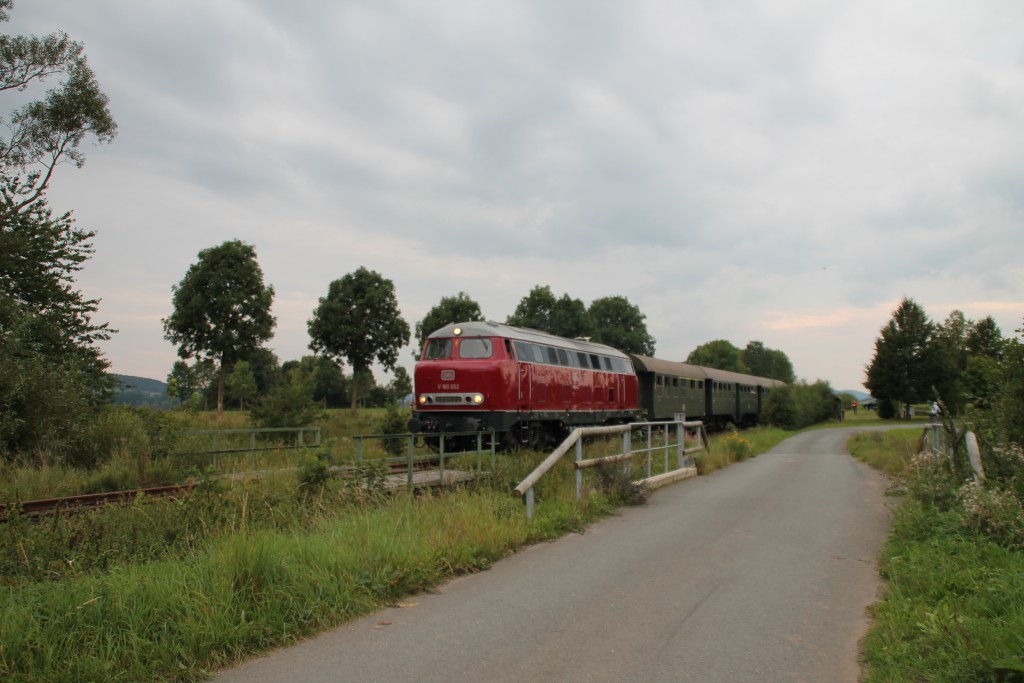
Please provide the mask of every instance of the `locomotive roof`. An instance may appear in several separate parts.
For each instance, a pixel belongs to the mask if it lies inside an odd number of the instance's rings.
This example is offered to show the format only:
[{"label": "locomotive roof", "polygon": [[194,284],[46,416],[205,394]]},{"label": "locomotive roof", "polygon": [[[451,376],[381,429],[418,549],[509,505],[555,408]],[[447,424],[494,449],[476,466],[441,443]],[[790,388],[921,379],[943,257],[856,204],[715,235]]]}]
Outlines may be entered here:
[{"label": "locomotive roof", "polygon": [[663,374],[691,378],[772,387],[785,384],[777,380],[680,362],[665,360],[644,356],[629,354],[638,370]]},{"label": "locomotive roof", "polygon": [[437,330],[430,334],[428,338],[440,337],[444,338],[457,336],[454,332],[455,328],[461,328],[461,337],[490,336],[500,337],[571,349],[621,358],[629,358],[623,352],[606,345],[581,339],[570,339],[554,335],[534,329],[511,326],[491,321],[479,321],[476,322],[453,323]]}]

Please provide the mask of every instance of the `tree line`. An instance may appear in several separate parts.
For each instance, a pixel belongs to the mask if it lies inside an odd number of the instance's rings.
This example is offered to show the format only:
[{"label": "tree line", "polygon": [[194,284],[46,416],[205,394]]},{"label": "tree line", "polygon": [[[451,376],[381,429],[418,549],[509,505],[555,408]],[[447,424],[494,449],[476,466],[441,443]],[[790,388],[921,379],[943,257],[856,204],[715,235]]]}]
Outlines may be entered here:
[{"label": "tree line", "polygon": [[[313,356],[277,370],[274,355],[260,346],[271,337],[275,322],[270,313],[274,290],[264,283],[253,246],[235,240],[201,251],[181,282],[173,287],[173,313],[163,321],[166,339],[176,344],[182,359],[196,358],[192,365],[179,360],[167,381],[172,390],[183,402],[216,381],[217,410],[222,411],[226,392],[241,404],[248,400],[257,415],[270,392],[288,392],[293,401],[334,403],[344,393],[354,411],[360,394],[375,387],[369,367],[375,362],[396,373],[395,381],[376,396],[393,402],[412,390],[406,371],[396,366],[400,349],[410,341],[410,328],[400,315],[393,281],[363,267],[329,284],[307,324]],[[653,355],[656,342],[646,329],[645,315],[623,295],[595,299],[589,306],[565,293],[557,299],[549,286],[537,285],[521,301],[505,323],[571,338],[587,338],[630,353]],[[700,347],[690,354],[689,362],[793,381],[792,364],[783,352],[767,348],[760,342],[751,342],[742,352],[727,341],[719,340]],[[415,326],[416,347],[420,349],[430,333],[450,323],[486,320],[479,304],[464,292],[444,297]],[[352,368],[351,381],[345,379],[341,369],[345,362]]]},{"label": "tree line", "polygon": [[[354,411],[361,396],[370,396],[370,406],[402,399],[413,389],[407,372],[397,364],[400,350],[409,343],[412,330],[400,314],[393,281],[364,266],[330,283],[307,323],[311,356],[279,366],[277,358],[262,345],[270,339],[276,322],[270,312],[275,290],[264,282],[253,246],[236,239],[204,250],[172,291],[172,313],[162,321],[166,339],[177,345],[179,357],[167,379],[170,392],[184,403],[204,401],[214,384],[217,409],[223,411],[225,396],[249,405],[257,418],[267,403],[335,406],[344,396]],[[584,336],[631,351],[653,353],[654,343],[639,309],[622,296],[599,298],[588,307],[566,295],[556,300],[549,286],[537,286],[525,297],[506,323],[533,328],[562,336]],[[485,320],[480,304],[464,292],[442,298],[414,328],[418,348],[432,331],[451,323]],[[396,376],[387,387],[377,387],[369,367],[376,362]],[[341,370],[346,363],[353,370],[348,378]]]},{"label": "tree line", "polygon": [[[914,404],[936,401],[951,415],[991,415],[1004,425],[1017,444],[1024,440],[1024,346],[1019,339],[1005,338],[991,315],[978,320],[970,320],[959,310],[952,311],[943,322],[935,322],[913,298],[904,298],[876,338],[873,356],[865,371],[865,385],[879,402],[879,415],[887,419],[904,413]],[[1024,334],[1023,324],[1017,333]]]}]

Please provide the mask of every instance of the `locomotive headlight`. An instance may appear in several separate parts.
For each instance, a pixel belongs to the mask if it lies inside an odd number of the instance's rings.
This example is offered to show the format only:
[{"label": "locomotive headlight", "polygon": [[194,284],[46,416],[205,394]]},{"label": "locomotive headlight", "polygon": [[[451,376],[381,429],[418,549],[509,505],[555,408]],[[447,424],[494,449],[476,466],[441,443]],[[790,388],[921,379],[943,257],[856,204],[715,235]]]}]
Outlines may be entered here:
[{"label": "locomotive headlight", "polygon": [[454,327],[453,332],[454,336],[460,336],[462,333],[462,329],[459,327]]},{"label": "locomotive headlight", "polygon": [[419,405],[423,405],[427,403],[428,397],[425,395],[419,395],[418,400]]},{"label": "locomotive headlight", "polygon": [[471,398],[473,403],[476,405],[482,404],[484,400],[484,396],[478,393],[477,394],[473,394]]}]

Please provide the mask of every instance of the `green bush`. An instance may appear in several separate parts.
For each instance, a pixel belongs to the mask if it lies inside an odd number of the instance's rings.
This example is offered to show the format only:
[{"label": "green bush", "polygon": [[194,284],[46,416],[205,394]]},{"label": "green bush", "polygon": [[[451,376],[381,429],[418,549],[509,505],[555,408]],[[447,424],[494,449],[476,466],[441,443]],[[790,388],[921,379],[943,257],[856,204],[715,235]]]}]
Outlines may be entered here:
[{"label": "green bush", "polygon": [[148,455],[150,448],[149,438],[145,424],[138,411],[126,406],[110,406],[103,407],[86,431],[85,441],[92,454],[91,461],[97,465],[110,461],[114,457],[128,457],[132,458]]},{"label": "green bush", "polygon": [[819,381],[812,384],[801,382],[778,387],[772,390],[766,398],[762,416],[763,420],[769,424],[784,429],[794,430],[830,420],[835,417],[835,397],[828,383],[823,381]]},{"label": "green bush", "polygon": [[[408,430],[408,422],[411,415],[407,409],[400,409],[396,402],[391,401],[387,405],[378,426],[378,434],[406,434]],[[403,454],[406,449],[407,439],[403,438],[383,439],[383,448],[389,454],[395,456]]]},{"label": "green bush", "polygon": [[249,413],[251,422],[258,428],[275,428],[306,427],[322,416],[321,408],[311,399],[311,393],[307,386],[293,377],[291,381],[285,382],[272,389],[252,406]]},{"label": "green bush", "polygon": [[299,485],[306,490],[320,490],[330,477],[331,458],[329,451],[322,450],[312,454],[307,454],[300,463],[298,470]]},{"label": "green bush", "polygon": [[597,480],[597,489],[606,496],[611,505],[629,505],[634,506],[644,504],[650,495],[650,489],[646,484],[634,482],[631,473],[619,462],[602,461],[593,469]]}]

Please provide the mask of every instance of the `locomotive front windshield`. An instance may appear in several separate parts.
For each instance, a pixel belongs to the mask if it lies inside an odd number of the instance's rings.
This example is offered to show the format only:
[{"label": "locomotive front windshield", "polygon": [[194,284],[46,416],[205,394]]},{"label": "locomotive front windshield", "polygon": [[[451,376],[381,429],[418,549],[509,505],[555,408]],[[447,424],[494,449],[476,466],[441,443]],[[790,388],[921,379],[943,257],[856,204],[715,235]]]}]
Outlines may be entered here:
[{"label": "locomotive front windshield", "polygon": [[493,354],[493,345],[491,339],[477,338],[467,338],[462,340],[459,346],[459,357],[466,359],[482,359],[491,358]]},{"label": "locomotive front windshield", "polygon": [[[493,357],[493,340],[485,338],[465,338],[457,340],[458,357],[464,359],[488,359]],[[422,360],[442,360],[452,358],[456,340],[441,338],[428,339]]]},{"label": "locomotive front windshield", "polygon": [[423,360],[437,360],[450,358],[452,349],[452,340],[448,339],[429,339],[423,355]]}]

